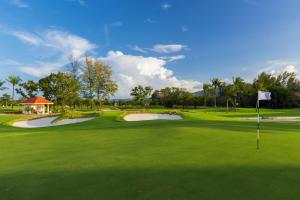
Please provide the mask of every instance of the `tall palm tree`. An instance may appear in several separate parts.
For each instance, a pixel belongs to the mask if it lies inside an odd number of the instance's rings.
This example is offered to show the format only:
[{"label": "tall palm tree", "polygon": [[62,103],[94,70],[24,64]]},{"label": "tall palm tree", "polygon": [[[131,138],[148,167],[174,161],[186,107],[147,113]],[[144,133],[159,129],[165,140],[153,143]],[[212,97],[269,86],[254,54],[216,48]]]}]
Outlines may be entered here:
[{"label": "tall palm tree", "polygon": [[226,97],[226,101],[227,113],[229,110],[229,100],[234,99],[235,101],[236,97],[236,93],[235,88],[233,84],[225,85],[224,83],[224,92]]},{"label": "tall palm tree", "polygon": [[8,88],[4,87],[4,85],[5,81],[1,81],[0,79],[0,91],[2,91]]},{"label": "tall palm tree", "polygon": [[20,77],[16,76],[9,76],[7,79],[7,80],[12,86],[12,111],[13,109],[14,103],[14,99],[15,87],[22,81]]},{"label": "tall palm tree", "polygon": [[209,93],[211,89],[211,85],[208,83],[204,83],[203,85],[203,89],[204,101],[204,105],[206,108],[207,104],[207,98]]},{"label": "tall palm tree", "polygon": [[214,89],[215,95],[215,99],[214,104],[215,110],[217,107],[217,100],[218,90],[222,83],[222,82],[221,80],[217,78],[213,78],[211,81],[211,83]]}]

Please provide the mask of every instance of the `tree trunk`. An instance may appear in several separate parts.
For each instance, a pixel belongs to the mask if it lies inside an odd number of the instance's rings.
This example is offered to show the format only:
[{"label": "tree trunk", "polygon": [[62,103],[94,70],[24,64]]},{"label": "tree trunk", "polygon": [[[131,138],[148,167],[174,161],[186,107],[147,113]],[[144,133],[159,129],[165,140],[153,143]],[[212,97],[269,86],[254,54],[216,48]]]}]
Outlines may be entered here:
[{"label": "tree trunk", "polygon": [[205,94],[204,99],[204,107],[208,106],[207,105],[207,98]]},{"label": "tree trunk", "polygon": [[12,110],[13,112],[14,104],[14,92],[15,88],[14,90],[15,86],[13,83],[13,85],[12,98]]},{"label": "tree trunk", "polygon": [[226,99],[227,111],[228,113],[229,108],[228,107],[228,102],[229,104],[228,100],[228,96]]}]

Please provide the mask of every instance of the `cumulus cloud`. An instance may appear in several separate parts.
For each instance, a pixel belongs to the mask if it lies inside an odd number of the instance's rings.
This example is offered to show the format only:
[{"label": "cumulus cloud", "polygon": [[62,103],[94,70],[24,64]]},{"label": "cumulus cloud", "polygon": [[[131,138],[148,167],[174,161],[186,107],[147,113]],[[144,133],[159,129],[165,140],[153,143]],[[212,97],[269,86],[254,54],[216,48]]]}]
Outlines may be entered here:
[{"label": "cumulus cloud", "polygon": [[258,73],[265,72],[275,75],[277,75],[286,71],[289,72],[293,72],[297,74],[300,68],[300,61],[296,61],[280,60],[270,60],[272,61],[268,61],[259,69]]},{"label": "cumulus cloud", "polygon": [[154,46],[152,50],[155,52],[160,53],[166,53],[164,54],[178,52],[183,50],[187,48],[187,46],[186,45],[178,44],[158,44],[154,45]]},{"label": "cumulus cloud", "polygon": [[125,98],[129,96],[130,89],[135,86],[139,84],[146,86],[150,85],[155,89],[159,89],[167,86],[172,87],[186,88],[190,91],[198,91],[202,86],[200,82],[191,80],[183,80],[179,79],[175,76],[173,72],[166,67],[167,61],[159,58],[151,57],[138,56],[125,54],[119,51],[111,51],[104,57],[99,58],[108,64],[112,67],[114,73],[114,77],[120,87],[116,96]]}]

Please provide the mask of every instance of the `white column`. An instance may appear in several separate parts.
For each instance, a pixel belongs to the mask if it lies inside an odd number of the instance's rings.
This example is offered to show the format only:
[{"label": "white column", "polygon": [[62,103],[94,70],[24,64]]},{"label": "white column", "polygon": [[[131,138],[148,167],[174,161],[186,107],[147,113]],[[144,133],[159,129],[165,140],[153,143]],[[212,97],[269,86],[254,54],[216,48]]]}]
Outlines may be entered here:
[{"label": "white column", "polygon": [[48,103],[47,106],[47,114],[50,114],[50,108],[49,110],[50,105]]}]

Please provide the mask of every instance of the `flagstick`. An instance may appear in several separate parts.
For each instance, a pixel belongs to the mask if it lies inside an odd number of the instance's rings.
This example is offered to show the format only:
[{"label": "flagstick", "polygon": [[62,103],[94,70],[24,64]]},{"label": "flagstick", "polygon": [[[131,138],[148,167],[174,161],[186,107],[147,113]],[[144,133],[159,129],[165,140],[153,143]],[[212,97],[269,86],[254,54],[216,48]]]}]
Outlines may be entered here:
[{"label": "flagstick", "polygon": [[259,105],[259,98],[257,101],[257,112],[258,110],[257,115],[257,150],[258,150],[260,146],[259,147],[260,132],[260,120]]}]

